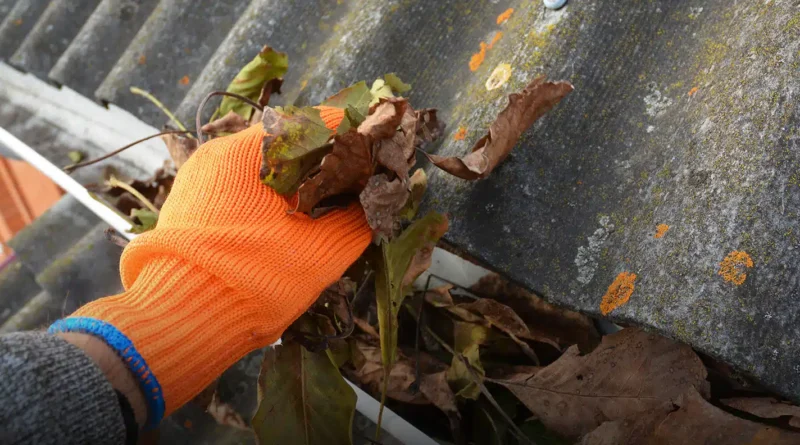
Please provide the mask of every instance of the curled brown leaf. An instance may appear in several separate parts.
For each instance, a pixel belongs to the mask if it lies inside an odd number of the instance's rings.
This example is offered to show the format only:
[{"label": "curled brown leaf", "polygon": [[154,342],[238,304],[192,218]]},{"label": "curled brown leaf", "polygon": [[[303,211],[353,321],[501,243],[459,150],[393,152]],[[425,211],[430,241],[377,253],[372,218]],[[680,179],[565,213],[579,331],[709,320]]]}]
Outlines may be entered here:
[{"label": "curled brown leaf", "polygon": [[476,143],[469,154],[463,157],[449,157],[426,154],[429,159],[438,167],[459,178],[473,180],[486,178],[496,166],[503,162],[514,147],[521,136],[531,125],[573,90],[573,86],[568,82],[545,82],[545,78],[541,76],[533,80],[522,92],[509,95],[509,103],[505,109],[501,111],[490,127],[489,132]]},{"label": "curled brown leaf", "polygon": [[368,224],[372,229],[375,236],[387,239],[392,238],[399,212],[404,208],[409,196],[409,192],[406,185],[398,177],[390,181],[386,174],[379,174],[369,178],[366,186],[359,196],[360,200],[365,212]]},{"label": "curled brown leaf", "polygon": [[185,163],[198,147],[198,140],[194,138],[190,138],[184,135],[174,134],[167,134],[160,136],[166,145],[176,170],[181,168],[180,167]]},{"label": "curled brown leaf", "polygon": [[231,110],[226,115],[207,124],[203,125],[202,130],[205,133],[219,134],[222,133],[236,133],[246,129],[251,125],[242,116]]}]

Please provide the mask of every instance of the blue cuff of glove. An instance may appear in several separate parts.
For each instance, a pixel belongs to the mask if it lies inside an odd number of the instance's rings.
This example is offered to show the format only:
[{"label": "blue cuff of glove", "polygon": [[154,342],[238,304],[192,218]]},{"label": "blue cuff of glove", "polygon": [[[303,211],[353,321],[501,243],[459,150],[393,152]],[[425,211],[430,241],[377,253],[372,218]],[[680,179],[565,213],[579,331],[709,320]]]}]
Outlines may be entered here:
[{"label": "blue cuff of glove", "polygon": [[155,376],[151,372],[144,359],[138,352],[130,340],[114,326],[104,321],[86,317],[75,317],[59,320],[52,324],[48,331],[52,334],[64,332],[78,332],[92,335],[103,339],[109,347],[115,350],[127,365],[138,381],[145,398],[148,409],[148,419],[144,429],[153,429],[157,427],[164,416],[165,406],[162,389]]}]

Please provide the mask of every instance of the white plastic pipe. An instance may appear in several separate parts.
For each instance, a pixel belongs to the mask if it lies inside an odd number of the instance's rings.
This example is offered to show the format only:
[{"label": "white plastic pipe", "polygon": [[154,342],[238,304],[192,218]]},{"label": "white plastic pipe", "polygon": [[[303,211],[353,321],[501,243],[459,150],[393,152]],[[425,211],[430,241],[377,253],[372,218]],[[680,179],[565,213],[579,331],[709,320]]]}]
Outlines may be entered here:
[{"label": "white plastic pipe", "polygon": [[133,239],[135,235],[127,232],[131,228],[131,224],[113,210],[94,199],[84,187],[66,173],[3,128],[0,128],[0,143],[17,154],[20,158],[36,168],[97,215],[121,234],[129,239]]}]

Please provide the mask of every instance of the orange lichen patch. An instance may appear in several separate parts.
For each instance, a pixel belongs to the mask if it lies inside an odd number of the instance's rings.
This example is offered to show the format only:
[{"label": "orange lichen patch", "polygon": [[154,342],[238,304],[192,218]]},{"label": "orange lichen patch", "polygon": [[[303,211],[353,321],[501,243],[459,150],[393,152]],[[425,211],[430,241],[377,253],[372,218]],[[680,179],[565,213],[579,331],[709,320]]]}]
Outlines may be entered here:
[{"label": "orange lichen patch", "polygon": [[617,308],[626,304],[634,291],[635,287],[635,281],[637,277],[636,273],[622,272],[615,279],[608,289],[602,299],[600,306],[601,313],[605,316]]},{"label": "orange lichen patch", "polygon": [[486,54],[487,46],[484,42],[480,42],[480,49],[477,53],[473,54],[470,60],[469,65],[471,71],[476,71],[484,61]]},{"label": "orange lichen patch", "polygon": [[146,56],[144,55],[140,55],[140,57],[138,59],[138,64],[140,65],[144,65],[146,62]]},{"label": "orange lichen patch", "polygon": [[453,139],[458,141],[463,140],[465,139],[467,130],[465,127],[461,126],[454,135]]},{"label": "orange lichen patch", "polygon": [[699,91],[699,89],[698,87],[694,87],[688,92],[688,96],[692,97],[693,95]]},{"label": "orange lichen patch", "polygon": [[19,26],[23,24],[23,19],[20,18],[13,21],[14,25]]},{"label": "orange lichen patch", "polygon": [[190,83],[190,79],[189,76],[184,76],[180,79],[179,83],[182,85],[187,85]]},{"label": "orange lichen patch", "polygon": [[664,237],[664,236],[670,228],[671,227],[665,224],[659,224],[656,229],[656,234],[655,232],[654,238],[659,239]]},{"label": "orange lichen patch", "polygon": [[725,281],[730,282],[738,286],[744,283],[747,277],[746,269],[754,267],[754,264],[750,256],[744,251],[733,251],[726,256],[724,260],[720,264],[720,269],[718,274],[723,277]]},{"label": "orange lichen patch", "polygon": [[497,32],[493,37],[492,41],[489,44],[487,48],[488,49],[492,49],[495,44],[503,37],[503,33],[501,32]]},{"label": "orange lichen patch", "polygon": [[191,420],[185,420],[183,425],[186,429],[190,429],[192,428],[192,424]]},{"label": "orange lichen patch", "polygon": [[499,25],[505,22],[510,18],[514,11],[514,9],[513,8],[509,8],[498,16],[496,22]]}]

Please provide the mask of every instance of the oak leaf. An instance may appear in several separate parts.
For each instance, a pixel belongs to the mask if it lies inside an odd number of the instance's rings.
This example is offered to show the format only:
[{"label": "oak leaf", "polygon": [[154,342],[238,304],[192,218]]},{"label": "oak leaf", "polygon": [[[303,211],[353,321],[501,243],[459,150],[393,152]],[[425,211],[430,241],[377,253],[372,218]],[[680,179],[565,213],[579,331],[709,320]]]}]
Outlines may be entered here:
[{"label": "oak leaf", "polygon": [[525,131],[537,120],[573,90],[573,86],[567,82],[545,82],[545,78],[542,76],[535,79],[521,92],[509,95],[509,105],[501,111],[490,127],[489,132],[474,145],[471,153],[463,157],[447,157],[427,154],[428,158],[438,167],[459,178],[473,180],[486,178],[496,166],[504,161]]},{"label": "oak leaf", "polygon": [[789,425],[800,429],[800,407],[787,402],[783,402],[771,397],[741,397],[739,398],[720,399],[720,403],[731,408],[751,414],[761,418],[770,419],[782,417],[789,417]]}]

